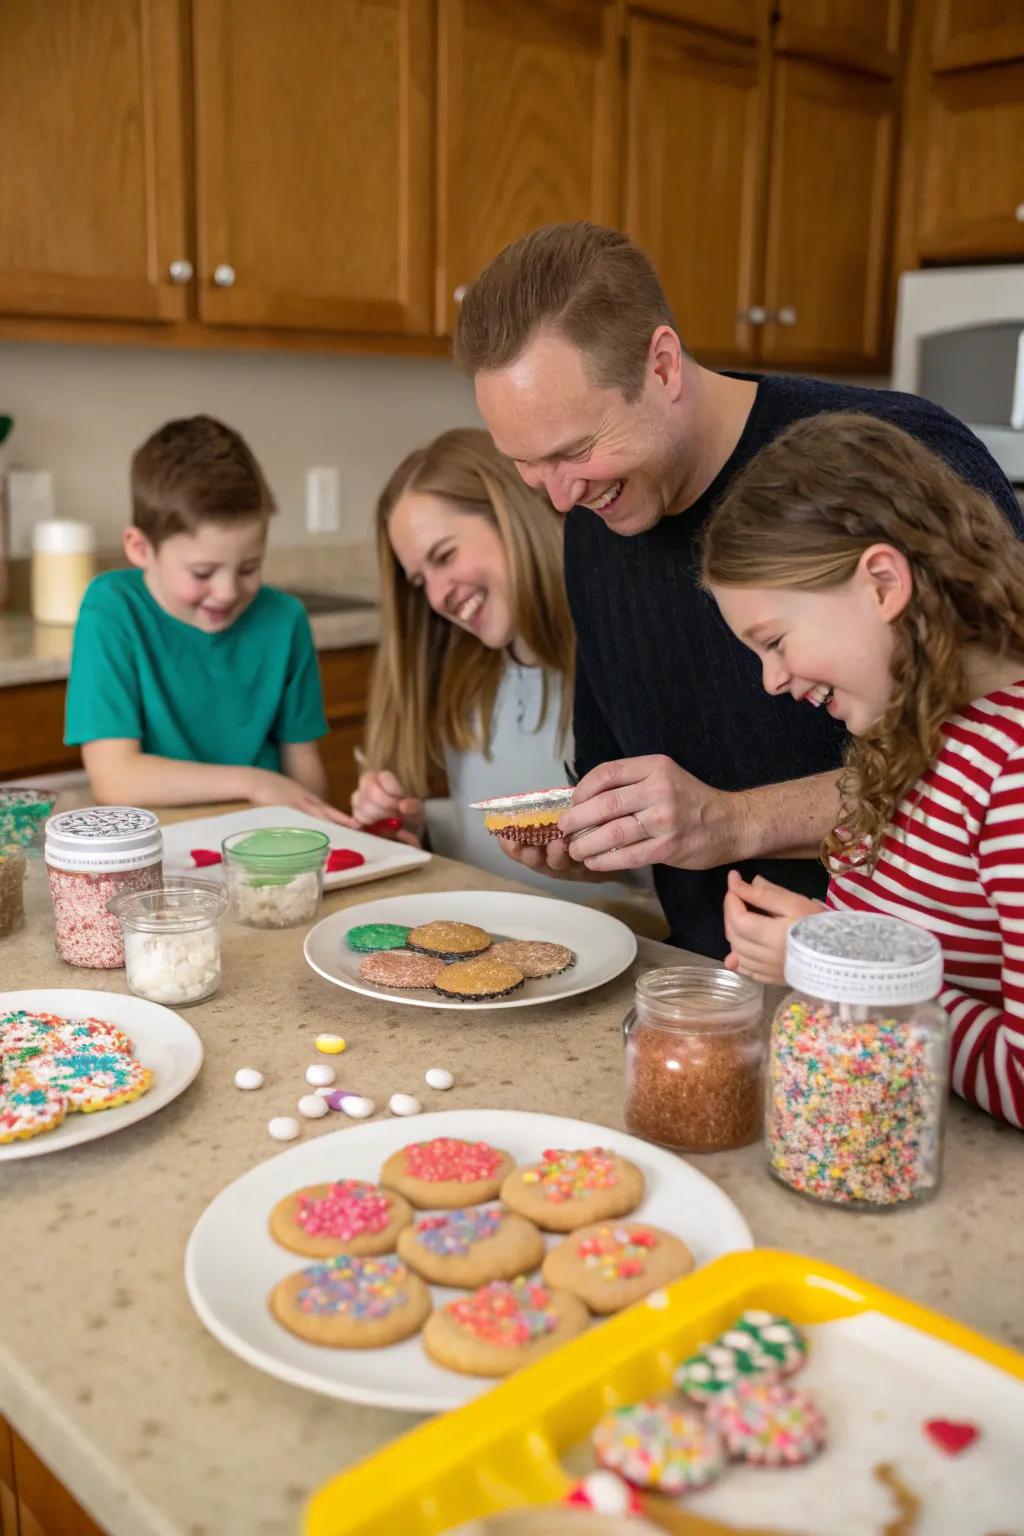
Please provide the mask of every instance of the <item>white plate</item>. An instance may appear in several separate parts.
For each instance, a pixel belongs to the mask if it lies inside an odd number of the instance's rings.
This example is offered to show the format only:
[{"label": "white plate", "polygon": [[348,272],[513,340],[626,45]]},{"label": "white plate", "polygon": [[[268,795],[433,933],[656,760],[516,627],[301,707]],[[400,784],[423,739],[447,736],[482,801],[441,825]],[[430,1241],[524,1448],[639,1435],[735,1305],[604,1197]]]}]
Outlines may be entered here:
[{"label": "white plate", "polygon": [[198,848],[220,851],[222,841],[235,832],[269,827],[292,826],[313,828],[329,835],[332,849],[349,849],[362,854],[366,862],[356,868],[324,874],[324,889],[331,890],[358,884],[397,874],[429,861],[429,852],[312,817],[300,811],[273,806],[252,808],[236,812],[163,825],[165,874],[176,876],[219,877],[222,866],[197,867],[191,857],[191,849]]},{"label": "white plate", "polygon": [[[519,1008],[568,998],[598,987],[619,975],[632,963],[637,951],[636,937],[621,921],[595,909],[547,897],[500,892],[456,891],[386,899],[349,907],[320,921],[308,933],[303,948],[308,964],[327,980],[367,996],[424,1007],[470,1010]],[[527,981],[522,989],[508,997],[488,1002],[462,1002],[447,1000],[429,990],[389,990],[360,980],[359,967],[365,956],[351,950],[345,941],[347,932],[356,925],[387,922],[411,926],[446,919],[476,924],[496,936],[511,939],[552,941],[569,947],[577,956],[575,965],[557,976]]]},{"label": "white plate", "polygon": [[[494,1383],[444,1370],[427,1357],[418,1336],[379,1350],[334,1350],[305,1343],[274,1321],[266,1300],[278,1281],[302,1266],[301,1258],[279,1247],[269,1236],[267,1221],[275,1202],[304,1185],[344,1177],[376,1181],[385,1158],[411,1142],[441,1136],[482,1139],[510,1152],[520,1163],[536,1160],[547,1147],[585,1148],[600,1145],[632,1160],[646,1177],[646,1196],[635,1215],[678,1235],[688,1244],[699,1266],[724,1253],[752,1247],[750,1231],[736,1206],[715,1184],[677,1156],[618,1131],[577,1120],[529,1112],[479,1109],[424,1114],[413,1121],[384,1119],[320,1137],[287,1150],[241,1176],[211,1202],[192,1231],[186,1251],[185,1276],[190,1299],[203,1324],[228,1349],[270,1375],[335,1398],[411,1411],[445,1410],[469,1401]],[[432,1285],[436,1306],[460,1293]]]},{"label": "white plate", "polygon": [[199,1071],[204,1056],[201,1041],[195,1030],[178,1014],[168,1008],[131,995],[88,989],[34,989],[0,993],[0,1013],[20,1009],[69,1017],[95,1017],[113,1023],[133,1039],[135,1056],[155,1073],[151,1090],[132,1102],[105,1111],[70,1113],[56,1129],[0,1146],[0,1163],[55,1152],[117,1132],[159,1111],[188,1087]]}]

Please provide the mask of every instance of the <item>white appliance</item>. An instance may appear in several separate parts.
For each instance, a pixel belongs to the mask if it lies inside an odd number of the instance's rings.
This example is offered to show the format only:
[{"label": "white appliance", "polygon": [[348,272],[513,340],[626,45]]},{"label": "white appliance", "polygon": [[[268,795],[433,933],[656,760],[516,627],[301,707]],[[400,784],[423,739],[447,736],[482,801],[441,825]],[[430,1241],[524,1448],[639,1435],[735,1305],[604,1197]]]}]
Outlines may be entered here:
[{"label": "white appliance", "polygon": [[931,398],[968,424],[982,440],[1012,482],[1024,486],[1024,265],[929,269],[904,273],[899,282],[892,388]]}]

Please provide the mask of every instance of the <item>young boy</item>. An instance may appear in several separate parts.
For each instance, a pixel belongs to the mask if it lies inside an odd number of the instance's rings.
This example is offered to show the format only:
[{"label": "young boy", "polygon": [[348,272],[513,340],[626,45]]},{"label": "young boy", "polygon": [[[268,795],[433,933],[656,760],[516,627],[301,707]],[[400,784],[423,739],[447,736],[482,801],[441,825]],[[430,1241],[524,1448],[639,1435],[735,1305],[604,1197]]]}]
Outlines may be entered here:
[{"label": "young boy", "polygon": [[132,568],[98,576],[86,591],[75,632],[66,714],[66,744],[79,745],[97,802],[167,805],[244,799],[254,804],[283,805],[340,821],[341,815],[326,804],[327,781],[315,740],[327,733],[316,657],[306,613],[297,599],[260,583],[269,518],[277,508],[256,459],[240,435],[209,416],[169,421],[135,452],[131,468],[133,523],[124,533],[124,550]]}]

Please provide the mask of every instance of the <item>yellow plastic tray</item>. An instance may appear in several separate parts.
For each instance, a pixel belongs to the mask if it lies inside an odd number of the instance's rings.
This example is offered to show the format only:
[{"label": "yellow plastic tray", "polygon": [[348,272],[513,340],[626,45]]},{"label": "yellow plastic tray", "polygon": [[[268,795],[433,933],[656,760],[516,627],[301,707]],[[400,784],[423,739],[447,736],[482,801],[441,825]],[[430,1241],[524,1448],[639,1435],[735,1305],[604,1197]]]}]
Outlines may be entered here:
[{"label": "yellow plastic tray", "polygon": [[755,1250],[726,1255],[660,1293],[665,1305],[639,1304],[573,1341],[463,1407],[426,1423],[331,1481],[313,1496],[306,1510],[305,1536],[431,1536],[504,1508],[558,1501],[572,1484],[560,1461],[563,1450],[585,1440],[594,1425],[609,1409],[668,1391],[677,1361],[729,1325],[741,1311],[752,1306],[778,1312],[802,1324],[824,1323],[872,1310],[955,1347],[1024,1381],[1024,1356],[938,1314],[828,1264],[776,1250]]}]

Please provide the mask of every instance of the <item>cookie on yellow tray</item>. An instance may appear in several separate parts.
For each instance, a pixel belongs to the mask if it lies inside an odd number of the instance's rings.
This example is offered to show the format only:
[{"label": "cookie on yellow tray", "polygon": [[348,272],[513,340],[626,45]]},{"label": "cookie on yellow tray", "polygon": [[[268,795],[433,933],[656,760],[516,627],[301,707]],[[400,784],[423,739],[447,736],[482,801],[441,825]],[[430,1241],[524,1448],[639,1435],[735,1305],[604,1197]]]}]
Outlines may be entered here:
[{"label": "cookie on yellow tray", "polygon": [[430,1313],[431,1301],[428,1287],[395,1255],[361,1257],[344,1254],[323,1260],[286,1277],[276,1285],[268,1300],[273,1315],[280,1324],[305,1341],[326,1347],[359,1349],[384,1347],[416,1333]]},{"label": "cookie on yellow tray", "polygon": [[398,1254],[426,1280],[440,1285],[471,1289],[495,1279],[511,1279],[536,1269],[544,1257],[544,1240],[537,1227],[522,1217],[498,1207],[459,1209],[423,1216],[398,1234]]},{"label": "cookie on yellow tray", "polygon": [[427,1354],[438,1364],[464,1374],[488,1377],[502,1377],[550,1352],[585,1329],[590,1318],[585,1307],[575,1296],[520,1277],[512,1282],[497,1280],[432,1312],[424,1328],[423,1341]]},{"label": "cookie on yellow tray", "polygon": [[282,1247],[311,1258],[325,1258],[344,1253],[358,1257],[394,1252],[399,1231],[412,1220],[412,1208],[402,1196],[362,1180],[342,1179],[333,1182],[306,1186],[283,1198],[272,1209],[269,1220],[270,1234]]},{"label": "cookie on yellow tray", "polygon": [[616,1312],[689,1272],[695,1263],[687,1245],[674,1236],[648,1224],[623,1219],[613,1223],[598,1223],[578,1230],[546,1254],[541,1273],[547,1285],[567,1290],[579,1297],[594,1314],[605,1315]]},{"label": "cookie on yellow tray", "polygon": [[544,1229],[555,1232],[570,1232],[589,1224],[627,1215],[642,1201],[645,1186],[643,1174],[634,1164],[608,1149],[595,1147],[587,1149],[547,1149],[538,1163],[518,1168],[505,1179],[500,1191],[502,1202]]},{"label": "cookie on yellow tray", "polygon": [[381,1169],[380,1182],[385,1188],[395,1190],[418,1209],[447,1209],[481,1204],[496,1198],[504,1180],[515,1169],[515,1162],[509,1153],[481,1141],[475,1142],[453,1137],[439,1137],[407,1145],[387,1158]]}]

